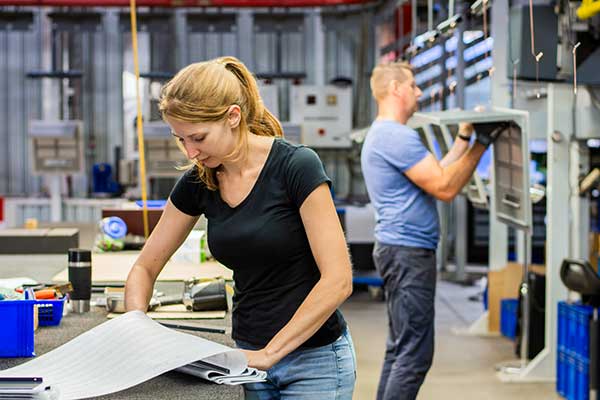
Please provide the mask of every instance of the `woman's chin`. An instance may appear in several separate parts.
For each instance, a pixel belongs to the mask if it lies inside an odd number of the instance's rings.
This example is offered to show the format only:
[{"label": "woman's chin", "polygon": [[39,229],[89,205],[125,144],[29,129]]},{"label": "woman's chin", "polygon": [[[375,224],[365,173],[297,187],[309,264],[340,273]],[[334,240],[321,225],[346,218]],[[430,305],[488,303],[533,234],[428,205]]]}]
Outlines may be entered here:
[{"label": "woman's chin", "polygon": [[215,161],[211,159],[206,159],[199,162],[203,167],[212,169],[216,168],[221,164]]}]

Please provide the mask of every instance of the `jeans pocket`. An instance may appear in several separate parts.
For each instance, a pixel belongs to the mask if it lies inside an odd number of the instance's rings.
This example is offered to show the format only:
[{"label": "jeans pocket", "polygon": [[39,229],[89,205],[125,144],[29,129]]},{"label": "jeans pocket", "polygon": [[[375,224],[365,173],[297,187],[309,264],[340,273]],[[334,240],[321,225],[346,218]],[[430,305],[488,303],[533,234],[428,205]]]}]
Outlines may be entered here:
[{"label": "jeans pocket", "polygon": [[338,383],[336,399],[352,399],[356,378],[356,362],[352,344],[348,334],[341,335],[341,340],[334,342],[333,349],[336,358],[337,368],[337,379]]}]

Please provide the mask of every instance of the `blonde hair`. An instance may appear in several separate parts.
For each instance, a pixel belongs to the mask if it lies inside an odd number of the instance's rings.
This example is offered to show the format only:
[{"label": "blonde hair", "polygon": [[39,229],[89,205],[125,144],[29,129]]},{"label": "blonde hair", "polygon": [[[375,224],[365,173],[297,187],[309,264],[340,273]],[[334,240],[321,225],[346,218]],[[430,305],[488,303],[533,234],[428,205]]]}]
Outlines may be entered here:
[{"label": "blonde hair", "polygon": [[401,83],[410,78],[413,73],[413,68],[408,62],[392,62],[390,63],[381,63],[374,68],[370,79],[370,85],[373,97],[378,101],[386,97],[388,92],[388,86],[391,81],[396,80]]},{"label": "blonde hair", "polygon": [[[167,117],[190,123],[224,121],[228,116],[228,111],[232,105],[238,105],[241,110],[240,131],[235,148],[227,157],[230,161],[247,157],[248,147],[246,131],[262,136],[283,137],[283,131],[280,123],[264,106],[255,78],[242,62],[234,57],[221,57],[209,61],[191,64],[178,72],[162,89],[159,109],[164,119]],[[196,165],[200,179],[211,190],[216,190],[218,186],[215,170],[204,166],[195,160],[185,168],[190,168]],[[185,152],[182,144],[178,142],[179,147]]]}]

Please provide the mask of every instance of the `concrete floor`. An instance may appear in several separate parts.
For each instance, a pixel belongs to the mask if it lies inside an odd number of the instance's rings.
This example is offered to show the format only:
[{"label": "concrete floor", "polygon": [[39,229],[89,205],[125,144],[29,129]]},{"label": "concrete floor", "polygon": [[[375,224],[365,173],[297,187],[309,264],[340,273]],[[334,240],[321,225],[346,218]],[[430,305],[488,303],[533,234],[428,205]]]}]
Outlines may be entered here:
[{"label": "concrete floor", "polygon": [[[554,383],[501,383],[495,376],[494,365],[500,362],[515,359],[513,342],[503,337],[486,337],[458,336],[453,333],[453,328],[466,328],[482,314],[482,303],[469,301],[467,297],[477,294],[478,289],[474,287],[466,287],[446,282],[439,282],[436,303],[436,350],[433,365],[418,396],[419,400],[439,399],[450,400],[481,400],[514,399],[541,400],[562,399],[556,394]],[[354,399],[359,400],[375,399],[375,395],[385,346],[387,319],[384,303],[371,300],[366,291],[355,291],[354,295],[343,305],[342,310],[351,330],[356,348],[358,365],[357,382]]]}]

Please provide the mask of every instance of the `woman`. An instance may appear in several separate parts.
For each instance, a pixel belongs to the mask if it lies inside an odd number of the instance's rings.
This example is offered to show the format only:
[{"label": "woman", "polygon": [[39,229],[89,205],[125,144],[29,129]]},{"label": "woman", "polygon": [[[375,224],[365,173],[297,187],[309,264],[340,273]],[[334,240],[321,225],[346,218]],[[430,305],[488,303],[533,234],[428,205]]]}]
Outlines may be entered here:
[{"label": "woman", "polygon": [[201,214],[208,219],[208,244],[215,258],[234,271],[235,289],[232,323],[232,337],[248,358],[248,366],[268,371],[268,382],[245,385],[246,399],[351,399],[355,380],[355,362],[353,344],[345,322],[337,308],[352,292],[351,267],[342,231],[329,190],[330,182],[316,153],[306,147],[293,145],[283,140],[281,124],[263,105],[254,77],[240,61],[232,57],[225,57],[184,67],[163,89],[160,109],[179,145],[193,164],[174,187],[161,218],[132,269],[126,284],[126,310],[146,310],[155,280],[166,262],[187,236]]}]

